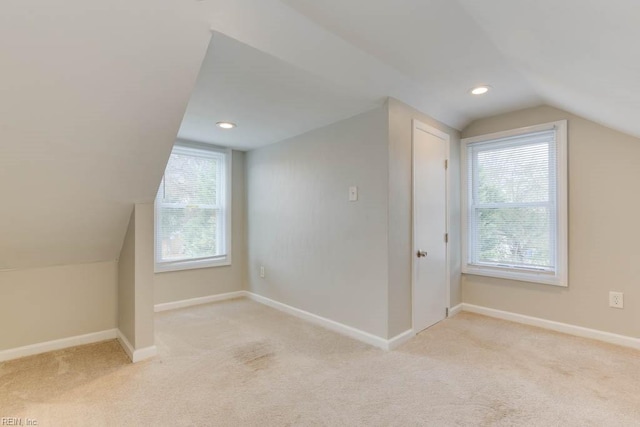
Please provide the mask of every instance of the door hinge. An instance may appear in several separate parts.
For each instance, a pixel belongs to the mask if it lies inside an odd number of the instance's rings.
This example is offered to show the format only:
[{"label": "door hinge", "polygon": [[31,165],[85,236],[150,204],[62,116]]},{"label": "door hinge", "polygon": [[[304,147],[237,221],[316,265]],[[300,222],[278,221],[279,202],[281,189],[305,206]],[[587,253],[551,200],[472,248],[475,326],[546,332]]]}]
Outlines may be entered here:
[{"label": "door hinge", "polygon": [[445,159],[444,164],[445,169],[448,169],[448,160],[446,160]]},{"label": "door hinge", "polygon": [[448,243],[448,233],[445,233],[445,243]]}]

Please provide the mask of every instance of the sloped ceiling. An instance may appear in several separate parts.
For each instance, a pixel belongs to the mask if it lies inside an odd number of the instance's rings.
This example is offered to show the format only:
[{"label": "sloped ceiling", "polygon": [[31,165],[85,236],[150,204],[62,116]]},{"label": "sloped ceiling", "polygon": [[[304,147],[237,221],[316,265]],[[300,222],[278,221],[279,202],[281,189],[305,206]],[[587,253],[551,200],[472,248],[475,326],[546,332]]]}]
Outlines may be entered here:
[{"label": "sloped ceiling", "polygon": [[0,269],[5,269],[111,260],[118,256],[133,202],[152,201],[210,37],[209,24],[202,14],[199,2],[164,0],[113,0],[100,2],[91,0],[3,0],[0,10]]},{"label": "sloped ceiling", "polygon": [[[342,87],[347,97],[380,101],[390,95],[459,130],[476,119],[518,109],[545,104],[556,106],[633,135],[640,136],[640,122],[634,119],[640,112],[640,102],[635,95],[640,85],[636,77],[640,67],[633,44],[640,34],[634,17],[640,16],[640,5],[622,0],[603,2],[596,0],[525,0],[516,2],[509,0],[293,0],[205,0],[213,29],[335,87]],[[202,139],[202,133],[194,130],[204,117],[216,115],[220,110],[211,97],[208,104],[197,100],[197,90],[181,133]],[[237,132],[236,136],[209,134],[212,142],[252,148],[271,143],[274,136],[250,141]],[[490,84],[494,90],[482,97],[470,96],[469,90],[479,84]],[[244,116],[262,116],[264,108],[257,104],[244,105]],[[248,120],[243,125],[246,130],[259,123]],[[234,110],[233,102],[225,102],[227,110]],[[337,96],[332,105],[340,105]]]},{"label": "sloped ceiling", "polygon": [[539,96],[547,103],[585,117],[609,127],[640,137],[640,61],[640,2],[621,0],[534,0],[520,1],[498,0],[457,0],[478,24],[507,61],[511,68],[520,72],[529,82]]},{"label": "sloped ceiling", "polygon": [[[287,135],[260,118],[281,124],[289,132],[299,133],[355,113],[392,96],[459,130],[477,118],[545,102],[640,137],[639,71],[636,41],[640,39],[640,4],[621,0],[348,0],[30,0],[3,0],[0,9],[0,270],[5,269],[111,260],[117,258],[133,203],[152,201],[183,116],[187,112],[180,136],[249,149],[265,145]],[[218,57],[215,42],[203,69],[232,82],[236,91],[244,85],[270,102],[258,102],[201,79],[189,101],[212,31],[223,34]],[[240,117],[244,131],[233,137],[210,130],[221,114]],[[273,75],[258,79],[251,73],[230,74],[216,68],[216,61],[242,69],[264,66]],[[467,91],[476,84],[490,84],[495,88],[485,97],[472,97]],[[292,107],[304,97],[318,102],[294,112]],[[264,88],[277,83],[282,91]],[[227,110],[218,109],[223,100]]]},{"label": "sloped ceiling", "polygon": [[[640,137],[640,100],[637,95],[640,91],[640,60],[637,43],[640,38],[640,3],[624,0],[482,0],[349,0],[282,0],[287,4],[320,25],[415,80],[435,99],[446,99],[450,109],[439,119],[457,127],[464,127],[470,120],[538,103],[544,103],[559,107],[614,128]],[[472,99],[464,92],[478,83],[491,84],[495,89],[485,97]]]},{"label": "sloped ceiling", "polygon": [[[475,118],[504,111],[540,104],[543,100],[523,75],[509,63],[507,59],[493,44],[490,38],[460,4],[451,0],[431,0],[427,1],[405,0],[324,0],[320,2],[312,0],[282,0],[287,4],[348,42],[402,73],[424,92],[425,103],[446,105],[446,111],[439,115],[439,119],[454,127],[460,128]],[[485,97],[475,98],[469,95],[470,88],[483,84],[492,84],[497,89]]]},{"label": "sloped ceiling", "polygon": [[[488,114],[541,104],[541,100],[522,76],[507,67],[502,56],[496,49],[477,54],[473,49],[492,45],[490,41],[460,6],[453,2],[398,0],[396,10],[393,2],[354,0],[347,2],[328,0],[321,2],[286,0],[241,0],[235,1],[207,0],[203,3],[209,9],[214,36],[180,130],[179,137],[242,149],[257,148],[367,110],[383,103],[389,96],[399,99],[453,127],[460,128],[474,118]],[[468,92],[472,86],[486,82],[490,76],[499,77],[504,89],[480,100],[472,98]],[[232,132],[215,129],[215,121],[234,121],[240,126]]]},{"label": "sloped ceiling", "polygon": [[[337,84],[310,73],[252,47],[216,32],[212,38],[178,135],[182,139],[216,144],[242,150],[247,150],[283,140],[363,112],[379,106],[383,100],[361,94],[348,87]],[[216,126],[217,121],[232,121],[240,125],[231,131],[221,129]]]}]

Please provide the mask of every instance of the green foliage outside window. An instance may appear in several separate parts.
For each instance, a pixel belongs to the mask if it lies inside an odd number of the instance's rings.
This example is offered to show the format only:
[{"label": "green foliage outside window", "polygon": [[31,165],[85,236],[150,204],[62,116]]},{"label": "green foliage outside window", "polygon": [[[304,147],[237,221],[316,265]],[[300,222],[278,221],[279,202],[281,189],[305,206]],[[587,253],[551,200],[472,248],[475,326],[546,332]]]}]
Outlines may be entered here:
[{"label": "green foliage outside window", "polygon": [[218,245],[219,237],[220,195],[218,190],[221,171],[221,159],[178,154],[173,153],[169,161],[160,192],[162,198],[158,206],[161,211],[160,235],[162,247],[162,259],[169,260],[204,258],[219,255],[220,249]]},{"label": "green foliage outside window", "polygon": [[477,262],[486,263],[538,267],[553,267],[550,232],[552,214],[549,201],[549,144],[536,144],[523,147],[517,146],[477,152],[476,175],[477,182],[476,199],[474,210],[476,229]]}]

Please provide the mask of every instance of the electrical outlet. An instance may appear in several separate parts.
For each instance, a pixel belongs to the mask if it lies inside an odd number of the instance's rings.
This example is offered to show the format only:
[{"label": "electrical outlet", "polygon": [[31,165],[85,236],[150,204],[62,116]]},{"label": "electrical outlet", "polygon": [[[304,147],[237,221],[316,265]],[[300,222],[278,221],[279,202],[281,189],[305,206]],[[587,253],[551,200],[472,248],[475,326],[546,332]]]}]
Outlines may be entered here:
[{"label": "electrical outlet", "polygon": [[609,306],[614,308],[618,308],[622,309],[624,305],[623,298],[623,293],[621,292],[615,292],[611,291],[610,293],[609,291]]},{"label": "electrical outlet", "polygon": [[261,278],[265,278],[265,268],[264,266],[260,266],[260,276]]}]

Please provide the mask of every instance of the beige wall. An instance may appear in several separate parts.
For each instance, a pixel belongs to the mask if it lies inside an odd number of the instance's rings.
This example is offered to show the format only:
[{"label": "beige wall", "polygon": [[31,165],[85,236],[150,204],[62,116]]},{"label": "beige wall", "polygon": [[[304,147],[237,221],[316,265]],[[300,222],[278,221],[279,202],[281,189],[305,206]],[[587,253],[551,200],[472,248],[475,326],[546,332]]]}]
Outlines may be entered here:
[{"label": "beige wall", "polygon": [[[248,193],[249,290],[296,307],[385,338],[391,338],[411,328],[412,186],[412,121],[414,117],[451,135],[450,165],[451,187],[450,222],[459,225],[460,216],[459,195],[459,132],[444,125],[394,99],[390,99],[386,106],[272,146],[250,152],[247,158]],[[451,305],[460,303],[459,227],[451,227]],[[359,186],[360,200],[354,203],[347,202],[347,190],[350,185]],[[268,272],[265,280],[259,277],[259,266],[264,264]]]},{"label": "beige wall", "polygon": [[112,329],[116,327],[117,309],[117,267],[115,261],[96,263],[0,272],[0,299],[2,306],[0,313],[0,350],[4,350],[64,338]]},{"label": "beige wall", "polygon": [[128,227],[118,261],[118,320],[117,325],[119,330],[128,339],[131,344],[135,343],[135,207],[130,216]]},{"label": "beige wall", "polygon": [[154,299],[155,304],[171,302],[236,291],[244,289],[246,267],[245,209],[244,159],[245,153],[238,151],[233,151],[232,156],[232,265],[229,266],[159,273],[155,274],[154,281],[155,294]]},{"label": "beige wall", "polygon": [[135,349],[139,349],[153,346],[155,341],[154,330],[154,218],[154,203],[149,203],[135,205],[135,320],[135,342],[131,342]]},{"label": "beige wall", "polygon": [[[386,106],[267,147],[247,153],[248,289],[252,292],[382,337],[387,337],[387,305],[388,143],[388,114]],[[349,186],[359,186],[359,201],[348,201]],[[266,278],[259,277],[260,264],[266,267]]]},{"label": "beige wall", "polygon": [[244,204],[244,152],[233,152],[233,266],[153,275],[153,204],[137,204],[130,217],[119,260],[115,261],[0,272],[0,300],[5,303],[0,311],[0,324],[4,325],[0,337],[0,351],[33,344],[117,328],[122,332],[137,350],[153,345],[153,303],[179,300],[243,289],[245,269]]},{"label": "beige wall", "polygon": [[[640,181],[640,139],[623,134],[558,109],[545,106],[505,114],[474,122],[464,130],[463,137],[467,137],[564,119],[568,120],[569,168],[569,288],[561,288],[552,286],[466,275],[462,279],[463,302],[470,303],[634,337],[640,337],[640,282],[640,229],[637,225],[640,201],[637,195]],[[608,308],[608,294],[611,290],[624,292],[625,309]]]},{"label": "beige wall", "polygon": [[413,118],[432,126],[450,135],[450,150],[449,189],[450,193],[449,214],[450,233],[451,301],[452,307],[461,302],[460,289],[460,240],[459,235],[460,211],[459,172],[460,154],[460,135],[458,131],[443,124],[397,100],[390,98],[389,103],[389,291],[389,338],[398,335],[412,327],[412,235],[412,146]]},{"label": "beige wall", "polygon": [[135,349],[147,348],[154,345],[153,274],[153,249],[154,245],[153,224],[154,213],[152,203],[136,204],[132,213],[118,263],[118,327]]}]

